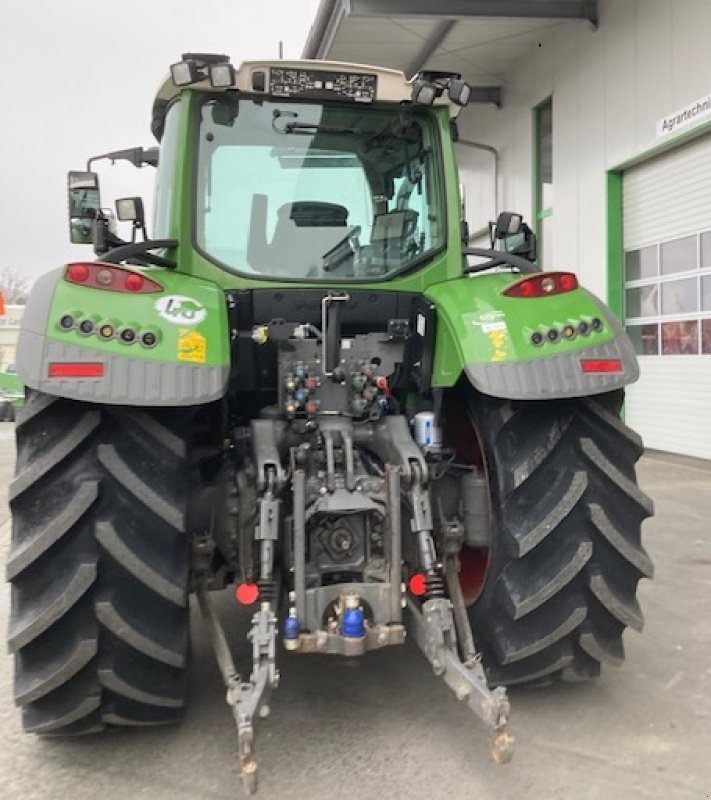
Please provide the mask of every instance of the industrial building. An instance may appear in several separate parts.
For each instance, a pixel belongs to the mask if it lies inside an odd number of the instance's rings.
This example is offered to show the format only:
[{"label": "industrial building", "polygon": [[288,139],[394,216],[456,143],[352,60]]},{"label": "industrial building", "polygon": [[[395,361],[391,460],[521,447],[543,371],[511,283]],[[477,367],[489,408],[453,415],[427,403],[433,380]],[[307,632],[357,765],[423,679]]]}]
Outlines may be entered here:
[{"label": "industrial building", "polygon": [[545,269],[571,269],[623,319],[638,351],[642,376],[627,392],[626,419],[642,435],[648,448],[711,459],[711,156],[711,63],[707,56],[707,32],[711,26],[711,3],[703,0],[322,0],[304,49],[304,57],[374,64],[403,70],[408,77],[423,69],[459,72],[474,88],[473,101],[461,114],[459,156],[471,240],[483,242],[487,224],[501,209],[522,212],[539,234],[540,262]]}]

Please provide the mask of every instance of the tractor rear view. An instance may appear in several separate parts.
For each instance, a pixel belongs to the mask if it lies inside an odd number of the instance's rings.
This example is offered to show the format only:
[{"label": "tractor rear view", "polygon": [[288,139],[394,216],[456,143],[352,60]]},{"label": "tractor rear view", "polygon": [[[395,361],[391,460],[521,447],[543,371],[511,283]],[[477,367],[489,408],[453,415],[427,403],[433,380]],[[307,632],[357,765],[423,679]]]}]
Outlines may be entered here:
[{"label": "tractor rear view", "polygon": [[[116,237],[92,167],[68,176],[72,241],[93,243],[98,259],[72,263],[45,275],[31,291],[18,348],[18,369],[28,394],[17,424],[17,472],[10,491],[14,533],[6,571],[13,588],[8,642],[16,662],[14,693],[26,731],[55,737],[180,720],[187,694],[189,596],[196,594],[236,718],[242,779],[248,792],[256,790],[255,724],[266,715],[278,680],[278,650],[355,657],[414,638],[434,670],[492,731],[492,756],[506,762],[512,754],[506,686],[588,678],[623,660],[622,631],[643,626],[635,586],[653,568],[640,540],[640,524],[653,510],[634,478],[642,442],[620,419],[624,386],[639,376],[633,348],[615,317],[568,272],[542,272],[535,263],[535,238],[518,214],[503,213],[492,227],[492,249],[469,248],[463,227],[455,158],[456,118],[471,92],[457,74],[421,73],[411,82],[392,70],[323,62],[249,62],[235,68],[225,56],[186,53],[157,93],[151,123],[161,148],[116,151],[104,157],[157,167],[154,236],[148,239],[140,197],[117,200],[118,218],[133,223],[130,242]],[[252,608],[249,666],[239,673],[209,593],[234,584],[237,601]]]}]

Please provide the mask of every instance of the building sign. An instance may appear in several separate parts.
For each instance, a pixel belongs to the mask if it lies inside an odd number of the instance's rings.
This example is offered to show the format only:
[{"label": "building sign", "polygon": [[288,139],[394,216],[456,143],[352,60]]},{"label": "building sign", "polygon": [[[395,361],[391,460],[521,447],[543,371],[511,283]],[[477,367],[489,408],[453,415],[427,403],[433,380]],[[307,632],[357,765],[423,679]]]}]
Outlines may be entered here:
[{"label": "building sign", "polygon": [[657,138],[663,137],[711,117],[711,93],[691,103],[679,110],[659,120],[657,124]]}]

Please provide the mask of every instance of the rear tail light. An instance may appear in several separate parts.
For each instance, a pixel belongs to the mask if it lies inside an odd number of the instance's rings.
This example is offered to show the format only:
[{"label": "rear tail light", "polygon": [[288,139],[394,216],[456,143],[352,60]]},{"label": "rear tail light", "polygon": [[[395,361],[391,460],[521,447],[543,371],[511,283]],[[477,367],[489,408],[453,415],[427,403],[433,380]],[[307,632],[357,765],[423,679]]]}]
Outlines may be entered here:
[{"label": "rear tail light", "polygon": [[502,294],[510,297],[527,298],[545,297],[572,291],[579,287],[577,278],[573,273],[565,272],[551,272],[524,278],[505,289]]},{"label": "rear tail light", "polygon": [[135,273],[128,273],[124,279],[124,285],[127,290],[131,292],[141,292],[145,284],[145,280],[142,276]]},{"label": "rear tail light", "polygon": [[74,263],[67,266],[65,277],[68,281],[79,283],[84,283],[89,279],[90,273],[89,267],[85,264],[79,263]]},{"label": "rear tail light", "polygon": [[53,378],[102,378],[104,375],[104,363],[78,362],[79,363],[68,362],[50,362],[48,368],[48,377]]},{"label": "rear tail light", "polygon": [[581,368],[584,373],[619,373],[623,371],[623,367],[621,359],[580,359]]},{"label": "rear tail light", "polygon": [[118,266],[96,262],[88,263],[74,263],[67,265],[64,277],[68,282],[115,292],[152,293],[163,291],[163,287],[155,281],[139,273]]}]

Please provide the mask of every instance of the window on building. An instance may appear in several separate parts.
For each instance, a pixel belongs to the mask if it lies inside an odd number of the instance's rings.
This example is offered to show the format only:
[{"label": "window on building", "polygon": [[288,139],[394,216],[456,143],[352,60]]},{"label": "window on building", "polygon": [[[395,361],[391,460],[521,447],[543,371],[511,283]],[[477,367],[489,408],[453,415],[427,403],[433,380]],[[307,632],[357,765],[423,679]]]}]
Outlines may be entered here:
[{"label": "window on building", "polygon": [[627,329],[639,355],[711,355],[711,231],[703,231],[696,234],[663,241],[632,251],[625,252],[625,314]]},{"label": "window on building", "polygon": [[538,239],[539,262],[544,269],[553,267],[552,256],[553,173],[552,144],[552,99],[549,99],[535,109],[534,115],[535,153],[535,222]]}]

